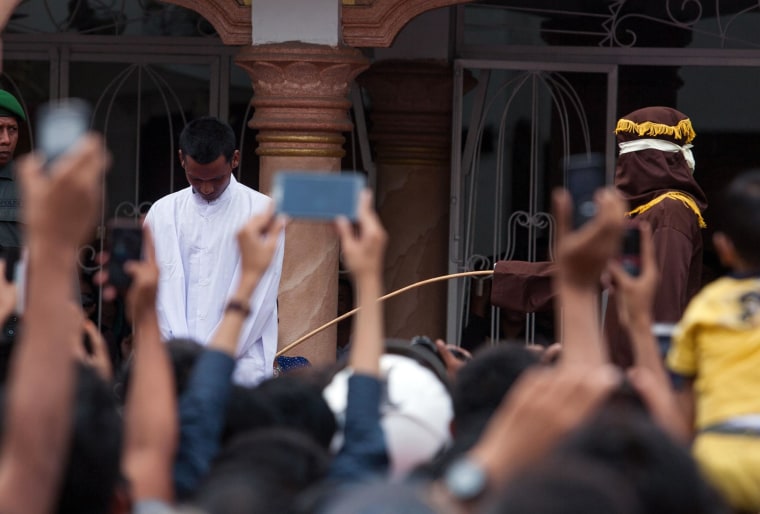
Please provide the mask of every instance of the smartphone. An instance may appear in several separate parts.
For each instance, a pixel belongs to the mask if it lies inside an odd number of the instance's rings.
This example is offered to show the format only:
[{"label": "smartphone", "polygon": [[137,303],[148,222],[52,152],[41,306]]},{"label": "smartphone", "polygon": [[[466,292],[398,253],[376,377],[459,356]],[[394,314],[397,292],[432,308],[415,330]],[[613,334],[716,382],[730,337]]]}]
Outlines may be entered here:
[{"label": "smartphone", "polygon": [[92,110],[89,104],[84,100],[73,98],[45,104],[39,108],[37,116],[37,148],[43,155],[47,165],[65,153],[89,130]]},{"label": "smartphone", "polygon": [[621,261],[622,266],[627,273],[635,277],[639,276],[641,263],[640,246],[641,233],[637,226],[631,226],[625,230],[622,243]]},{"label": "smartphone", "polygon": [[357,221],[359,196],[366,183],[364,175],[357,173],[334,173],[283,171],[277,173],[274,178],[272,194],[276,207],[276,212],[285,214],[291,218],[320,221],[330,221],[339,216],[344,216],[352,221]]},{"label": "smartphone", "polygon": [[573,228],[579,228],[596,214],[596,206],[594,200],[594,195],[597,190],[604,187],[606,183],[605,156],[597,153],[569,155],[565,160],[564,164],[567,180],[567,188],[573,200]]},{"label": "smartphone", "polygon": [[108,224],[107,246],[109,255],[108,266],[108,282],[120,292],[125,292],[131,284],[131,277],[124,269],[124,265],[129,261],[140,260],[142,255],[142,227],[137,220],[129,218],[115,218]]},{"label": "smartphone", "polygon": [[21,256],[21,248],[10,246],[8,247],[0,247],[0,256],[5,262],[5,270],[4,277],[7,282],[14,282],[16,275],[16,269]]}]

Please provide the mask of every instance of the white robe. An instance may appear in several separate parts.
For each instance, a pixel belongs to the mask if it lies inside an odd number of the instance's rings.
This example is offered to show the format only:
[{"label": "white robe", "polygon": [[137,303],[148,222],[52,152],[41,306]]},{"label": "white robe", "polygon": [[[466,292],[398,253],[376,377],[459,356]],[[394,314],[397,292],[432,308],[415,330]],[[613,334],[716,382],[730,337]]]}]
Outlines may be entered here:
[{"label": "white robe", "polygon": [[[160,273],[157,309],[162,338],[191,338],[205,345],[209,342],[221,320],[226,302],[238,285],[240,270],[240,258],[236,236],[240,228],[254,215],[264,210],[271,199],[260,193],[237,182],[233,176],[228,187],[220,197],[209,203],[189,187],[160,199],[152,205],[145,220],[153,234]],[[284,251],[284,237],[282,237],[272,262],[260,281],[250,301],[251,314],[244,324],[238,343],[237,362],[234,377],[235,382],[246,385],[253,385],[272,375],[274,355],[277,348],[278,317],[276,304]]]}]

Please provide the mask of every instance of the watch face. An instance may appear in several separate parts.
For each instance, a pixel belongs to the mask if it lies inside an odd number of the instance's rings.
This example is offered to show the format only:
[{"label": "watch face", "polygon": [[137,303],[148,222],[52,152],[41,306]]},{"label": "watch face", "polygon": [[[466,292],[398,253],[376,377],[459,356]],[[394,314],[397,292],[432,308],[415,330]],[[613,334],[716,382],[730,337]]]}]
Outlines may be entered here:
[{"label": "watch face", "polygon": [[444,483],[451,494],[455,497],[461,500],[473,500],[485,491],[487,484],[487,477],[485,472],[481,466],[471,460],[465,459],[459,459],[452,464],[447,470],[444,479]]}]

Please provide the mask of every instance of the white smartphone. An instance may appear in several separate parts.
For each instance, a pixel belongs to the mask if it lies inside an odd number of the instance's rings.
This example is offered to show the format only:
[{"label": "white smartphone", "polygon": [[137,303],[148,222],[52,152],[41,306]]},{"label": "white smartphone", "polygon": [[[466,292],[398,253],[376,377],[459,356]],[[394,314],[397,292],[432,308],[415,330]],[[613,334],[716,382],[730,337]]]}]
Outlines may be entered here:
[{"label": "white smartphone", "polygon": [[44,156],[45,160],[48,164],[66,152],[89,130],[92,110],[87,102],[81,99],[71,98],[45,104],[39,108],[37,116],[37,147]]}]

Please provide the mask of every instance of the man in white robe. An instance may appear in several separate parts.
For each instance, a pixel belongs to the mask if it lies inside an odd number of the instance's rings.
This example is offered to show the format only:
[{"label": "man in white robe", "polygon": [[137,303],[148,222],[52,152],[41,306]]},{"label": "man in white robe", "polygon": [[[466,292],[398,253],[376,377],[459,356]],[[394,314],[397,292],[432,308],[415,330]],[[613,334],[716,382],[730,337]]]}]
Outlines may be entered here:
[{"label": "man in white robe", "polygon": [[235,134],[228,125],[208,116],[190,122],[181,133],[179,156],[190,187],[166,196],[153,204],[145,220],[153,234],[160,275],[157,310],[163,338],[191,338],[205,345],[209,342],[219,323],[226,308],[241,310],[250,309],[239,340],[234,380],[239,384],[253,385],[272,375],[274,357],[277,347],[278,320],[276,303],[284,251],[284,237],[282,238],[272,263],[261,279],[248,305],[228,301],[239,279],[240,259],[236,237],[237,233],[250,217],[264,210],[272,199],[237,182],[232,174],[239,164],[239,152],[235,147]]}]

